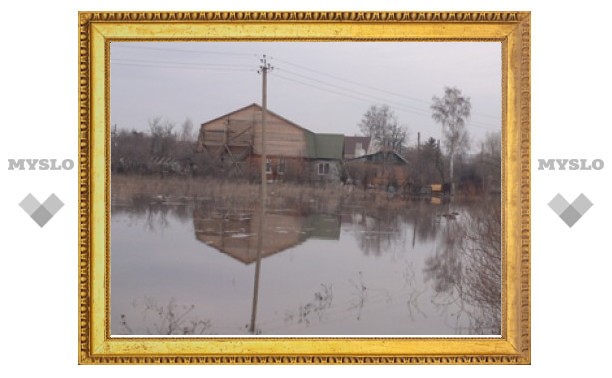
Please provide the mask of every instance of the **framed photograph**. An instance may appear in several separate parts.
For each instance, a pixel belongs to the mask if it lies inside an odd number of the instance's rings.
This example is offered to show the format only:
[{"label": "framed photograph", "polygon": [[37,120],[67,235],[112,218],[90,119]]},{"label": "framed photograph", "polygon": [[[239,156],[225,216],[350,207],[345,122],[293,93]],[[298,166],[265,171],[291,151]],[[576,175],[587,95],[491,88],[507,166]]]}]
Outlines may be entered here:
[{"label": "framed photograph", "polygon": [[80,239],[79,244],[79,362],[83,364],[296,364],[530,364],[530,13],[522,12],[243,12],[83,12],[79,14]]}]

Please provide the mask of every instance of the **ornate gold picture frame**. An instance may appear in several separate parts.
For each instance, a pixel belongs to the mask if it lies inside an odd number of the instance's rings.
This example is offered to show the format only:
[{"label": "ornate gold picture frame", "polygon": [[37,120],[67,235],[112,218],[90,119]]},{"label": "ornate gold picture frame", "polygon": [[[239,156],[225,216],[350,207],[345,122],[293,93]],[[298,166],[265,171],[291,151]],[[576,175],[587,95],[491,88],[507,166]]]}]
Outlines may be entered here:
[{"label": "ornate gold picture frame", "polygon": [[[79,289],[79,363],[84,364],[275,364],[353,364],[357,363],[374,364],[530,364],[530,12],[240,12],[80,12],[79,17]],[[502,46],[502,251],[502,334],[500,338],[454,337],[314,337],[310,338],[272,337],[141,338],[111,337],[110,326],[110,43],[114,41],[409,41],[477,41],[500,42]]]}]

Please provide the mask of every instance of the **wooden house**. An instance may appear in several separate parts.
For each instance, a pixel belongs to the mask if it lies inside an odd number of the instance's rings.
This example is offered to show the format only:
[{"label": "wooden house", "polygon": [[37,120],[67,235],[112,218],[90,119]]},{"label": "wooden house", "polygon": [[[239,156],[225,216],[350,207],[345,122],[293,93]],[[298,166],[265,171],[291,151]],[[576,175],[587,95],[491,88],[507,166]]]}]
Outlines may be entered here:
[{"label": "wooden house", "polygon": [[[339,181],[344,139],[342,134],[316,134],[273,112],[268,110],[266,120],[266,135],[267,177],[269,181],[297,180],[310,181]],[[226,174],[241,177],[258,178],[260,173],[262,150],[262,108],[257,104],[252,104],[204,123],[201,125],[198,140],[198,151],[208,155],[208,161],[218,170]]]},{"label": "wooden house", "polygon": [[348,160],[345,163],[349,176],[355,183],[363,185],[365,187],[371,187],[388,188],[392,186],[397,189],[406,187],[410,181],[410,163],[403,157],[394,151],[388,150],[382,150],[375,153],[361,156],[360,157]]}]

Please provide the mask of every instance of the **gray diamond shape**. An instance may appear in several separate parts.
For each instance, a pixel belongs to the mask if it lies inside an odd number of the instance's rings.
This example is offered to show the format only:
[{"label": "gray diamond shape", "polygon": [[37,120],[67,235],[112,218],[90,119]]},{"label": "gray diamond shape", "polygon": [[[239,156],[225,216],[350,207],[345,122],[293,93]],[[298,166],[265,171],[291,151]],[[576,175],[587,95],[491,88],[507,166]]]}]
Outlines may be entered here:
[{"label": "gray diamond shape", "polygon": [[593,205],[593,204],[585,195],[581,193],[579,197],[575,199],[571,205],[571,206],[575,209],[582,215],[584,215]]},{"label": "gray diamond shape", "polygon": [[19,205],[28,215],[32,216],[33,213],[39,208],[40,204],[38,200],[31,194],[28,194],[19,204]]},{"label": "gray diamond shape", "polygon": [[568,208],[569,204],[561,194],[557,194],[548,204],[551,209],[560,216],[564,211]]},{"label": "gray diamond shape", "polygon": [[33,214],[31,214],[32,219],[41,227],[43,227],[53,216],[44,206],[40,206]]},{"label": "gray diamond shape", "polygon": [[560,214],[561,219],[570,227],[572,227],[582,216],[573,206],[569,206],[564,212]]},{"label": "gray diamond shape", "polygon": [[63,203],[55,194],[51,194],[49,197],[42,205],[43,206],[48,210],[51,215],[55,215],[64,204]]}]

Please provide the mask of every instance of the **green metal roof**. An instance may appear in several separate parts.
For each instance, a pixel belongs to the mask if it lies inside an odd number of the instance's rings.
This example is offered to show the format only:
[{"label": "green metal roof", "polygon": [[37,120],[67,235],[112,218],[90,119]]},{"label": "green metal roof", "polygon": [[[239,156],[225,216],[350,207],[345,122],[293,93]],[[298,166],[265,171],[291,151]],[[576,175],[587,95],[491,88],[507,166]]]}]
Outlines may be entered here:
[{"label": "green metal roof", "polygon": [[315,159],[335,159],[340,160],[343,158],[344,140],[344,134],[318,134],[307,132],[306,135],[308,157]]}]

